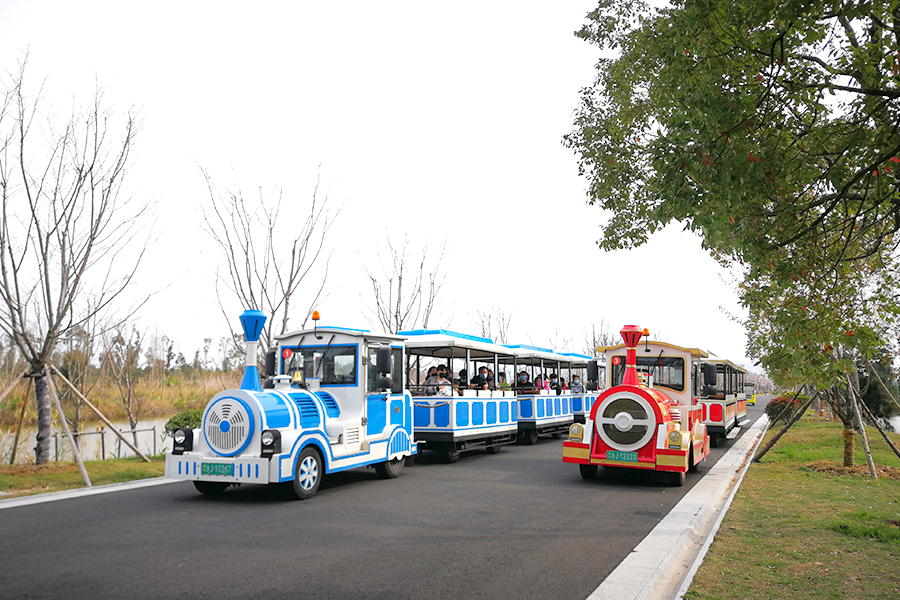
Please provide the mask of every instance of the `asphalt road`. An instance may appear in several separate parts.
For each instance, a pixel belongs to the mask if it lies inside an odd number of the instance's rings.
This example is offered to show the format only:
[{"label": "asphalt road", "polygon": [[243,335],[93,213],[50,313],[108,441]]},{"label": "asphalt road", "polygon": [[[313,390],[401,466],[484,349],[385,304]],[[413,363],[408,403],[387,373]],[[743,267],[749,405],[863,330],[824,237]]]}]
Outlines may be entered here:
[{"label": "asphalt road", "polygon": [[[396,480],[379,480],[372,469],[360,469],[327,477],[314,498],[303,502],[289,501],[272,486],[244,486],[217,497],[200,496],[188,482],[0,510],[0,597],[7,600],[26,598],[176,598],[216,598],[417,599],[570,599],[587,597],[730,446],[730,442],[715,450],[681,489],[669,487],[661,474],[636,472],[602,473],[594,481],[582,481],[576,466],[562,463],[562,441],[542,438],[536,446],[505,446],[498,455],[470,452],[453,465],[441,464],[437,455],[426,452]],[[748,406],[748,415],[754,422],[763,410]]]}]

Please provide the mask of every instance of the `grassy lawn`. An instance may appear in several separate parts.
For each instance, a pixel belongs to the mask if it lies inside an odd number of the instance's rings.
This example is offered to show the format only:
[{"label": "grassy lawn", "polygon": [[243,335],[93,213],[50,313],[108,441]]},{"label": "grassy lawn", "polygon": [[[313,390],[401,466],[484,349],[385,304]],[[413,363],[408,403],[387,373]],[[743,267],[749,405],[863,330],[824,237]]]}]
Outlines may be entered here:
[{"label": "grassy lawn", "polygon": [[[867,431],[880,478],[871,481],[858,435],[856,441],[856,468],[841,469],[842,445],[840,424],[821,421],[807,415],[791,429],[760,463],[751,466],[686,597],[704,600],[742,598],[764,599],[789,598],[900,598],[900,462],[874,428]],[[894,444],[900,445],[900,436],[893,435]]]},{"label": "grassy lawn", "polygon": [[[44,465],[9,465],[0,467],[0,499],[4,498],[86,487],[77,464],[66,462],[54,462]],[[152,457],[152,462],[147,463],[137,458],[129,458],[91,461],[85,462],[85,467],[94,486],[162,476],[164,469],[164,460],[160,457]]]}]

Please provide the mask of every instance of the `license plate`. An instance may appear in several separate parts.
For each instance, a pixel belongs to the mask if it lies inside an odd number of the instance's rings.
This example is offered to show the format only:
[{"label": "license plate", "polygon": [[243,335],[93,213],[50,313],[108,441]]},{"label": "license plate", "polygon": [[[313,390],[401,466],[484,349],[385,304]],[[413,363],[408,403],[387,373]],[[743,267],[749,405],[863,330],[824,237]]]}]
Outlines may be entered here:
[{"label": "license plate", "polygon": [[636,452],[629,452],[607,451],[606,459],[611,460],[625,462],[638,462],[638,456]]},{"label": "license plate", "polygon": [[234,463],[201,463],[201,475],[226,476],[234,476]]}]

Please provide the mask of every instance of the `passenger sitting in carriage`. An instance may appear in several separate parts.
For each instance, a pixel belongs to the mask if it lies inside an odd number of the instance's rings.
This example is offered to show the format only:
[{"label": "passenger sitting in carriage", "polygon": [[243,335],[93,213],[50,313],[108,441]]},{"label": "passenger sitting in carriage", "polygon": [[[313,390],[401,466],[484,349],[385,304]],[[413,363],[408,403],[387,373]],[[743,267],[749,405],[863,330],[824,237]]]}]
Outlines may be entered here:
[{"label": "passenger sitting in carriage", "polygon": [[572,382],[569,389],[574,393],[579,394],[584,393],[585,391],[583,384],[582,384],[578,375],[573,375]]},{"label": "passenger sitting in carriage", "polygon": [[512,387],[516,392],[521,393],[534,393],[535,388],[533,383],[529,381],[529,377],[527,372],[523,370],[519,373],[518,380]]},{"label": "passenger sitting in carriage", "polygon": [[484,390],[493,389],[493,380],[489,377],[487,367],[481,366],[476,376],[472,378],[470,388],[478,390]]}]

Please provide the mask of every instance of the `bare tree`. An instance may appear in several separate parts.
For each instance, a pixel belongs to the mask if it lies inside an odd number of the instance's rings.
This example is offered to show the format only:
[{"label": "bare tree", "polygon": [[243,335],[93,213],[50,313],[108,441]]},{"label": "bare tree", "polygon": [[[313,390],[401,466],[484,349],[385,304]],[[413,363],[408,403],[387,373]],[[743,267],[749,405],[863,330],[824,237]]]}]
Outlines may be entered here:
[{"label": "bare tree", "polygon": [[604,319],[601,319],[599,324],[591,322],[584,334],[583,338],[584,344],[583,348],[586,354],[593,356],[596,354],[598,347],[616,345],[620,340],[616,334],[610,330],[609,325]]},{"label": "bare tree", "polygon": [[125,114],[120,129],[114,126],[112,113],[103,105],[102,90],[97,87],[91,104],[83,109],[74,107],[70,117],[60,124],[51,112],[42,113],[41,91],[31,97],[25,87],[26,56],[0,89],[0,329],[11,338],[30,366],[30,376],[34,379],[38,413],[36,463],[48,462],[51,428],[51,398],[48,390],[47,365],[60,338],[66,336],[109,307],[132,281],[148,242],[129,258],[123,251],[144,221],[148,205],[135,206],[134,200],[121,194],[138,124],[133,114]]},{"label": "bare tree", "polygon": [[380,273],[374,273],[366,265],[364,268],[372,286],[374,309],[368,308],[384,332],[392,333],[421,326],[427,328],[435,307],[435,303],[446,278],[446,272],[441,266],[446,248],[446,240],[442,245],[433,264],[430,264],[427,245],[421,253],[421,258],[414,261],[413,257],[420,254],[410,250],[408,239],[404,236],[402,247],[398,248],[393,245],[389,235],[387,242],[389,257],[388,265],[378,253]]},{"label": "bare tree", "polygon": [[[507,313],[501,308],[491,306],[483,310],[481,309],[476,309],[476,317],[474,320],[475,331],[482,337],[490,338],[497,343],[504,344],[509,343],[509,331],[512,315],[511,313]],[[496,332],[496,338],[493,336]]]},{"label": "bare tree", "polygon": [[132,433],[134,445],[138,444],[136,428],[145,407],[145,399],[136,393],[135,384],[139,374],[139,365],[143,350],[143,335],[133,326],[123,323],[105,337],[103,363],[106,367],[110,377],[115,383],[118,391],[119,403],[125,411]]},{"label": "bare tree", "polygon": [[322,258],[327,234],[340,212],[340,208],[332,214],[329,210],[329,194],[321,198],[317,179],[305,219],[301,225],[290,219],[279,219],[282,197],[281,192],[268,199],[260,188],[258,202],[247,202],[239,186],[220,192],[206,171],[202,171],[209,191],[209,206],[201,207],[206,230],[220,249],[227,273],[217,273],[216,280],[217,301],[232,333],[228,340],[235,339],[233,311],[226,308],[220,286],[225,287],[230,297],[238,300],[243,308],[260,310],[273,317],[267,320],[260,337],[262,348],[271,346],[275,336],[287,332],[290,318],[296,316],[299,327],[304,327],[315,306],[322,300],[327,278],[330,257],[325,259],[324,273],[305,296],[305,312],[290,312],[297,290]]}]

